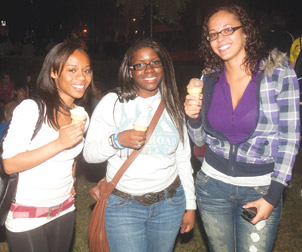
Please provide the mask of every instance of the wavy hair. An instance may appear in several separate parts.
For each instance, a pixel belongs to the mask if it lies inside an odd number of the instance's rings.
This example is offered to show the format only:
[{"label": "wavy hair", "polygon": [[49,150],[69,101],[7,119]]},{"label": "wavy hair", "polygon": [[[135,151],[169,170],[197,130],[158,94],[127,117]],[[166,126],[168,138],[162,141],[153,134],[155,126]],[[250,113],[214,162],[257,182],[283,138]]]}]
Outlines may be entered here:
[{"label": "wavy hair", "polygon": [[220,11],[226,11],[232,14],[236,17],[243,27],[241,28],[246,36],[246,42],[244,47],[246,55],[242,63],[245,67],[245,71],[249,74],[253,74],[257,65],[262,59],[268,55],[263,42],[262,42],[258,28],[253,20],[250,19],[246,11],[242,8],[236,5],[231,6],[223,6],[217,7],[210,12],[206,17],[204,21],[202,33],[202,41],[200,45],[199,50],[200,57],[204,59],[204,67],[205,65],[204,73],[209,73],[217,71],[217,75],[221,72],[224,67],[224,61],[218,56],[214,52],[211,47],[210,42],[206,38],[209,33],[208,26],[209,21],[212,16],[216,13]]},{"label": "wavy hair", "polygon": [[183,137],[184,133],[183,125],[185,121],[184,111],[180,101],[176,82],[174,69],[172,61],[166,49],[158,42],[152,38],[143,37],[135,41],[132,45],[126,52],[123,58],[121,65],[119,69],[119,83],[120,89],[117,93],[121,102],[123,102],[135,99],[137,97],[138,89],[130,75],[130,67],[134,52],[140,49],[148,47],[153,49],[158,56],[162,62],[163,72],[163,78],[159,86],[159,90],[161,94],[165,107],[168,113],[171,117],[177,128],[181,141],[183,141]]},{"label": "wavy hair", "polygon": [[[58,73],[58,76],[60,76],[67,61],[70,56],[77,50],[82,51],[87,54],[80,44],[72,42],[62,42],[53,47],[47,55],[42,66],[42,68],[37,79],[37,96],[42,100],[46,107],[46,116],[48,124],[55,129],[59,129],[60,127],[58,123],[58,113],[69,114],[70,109],[64,102],[60,97],[56,84],[53,78],[51,78],[51,72]],[[87,99],[88,93],[86,89],[85,95],[80,99],[78,99],[74,102],[78,104],[82,101]]]}]

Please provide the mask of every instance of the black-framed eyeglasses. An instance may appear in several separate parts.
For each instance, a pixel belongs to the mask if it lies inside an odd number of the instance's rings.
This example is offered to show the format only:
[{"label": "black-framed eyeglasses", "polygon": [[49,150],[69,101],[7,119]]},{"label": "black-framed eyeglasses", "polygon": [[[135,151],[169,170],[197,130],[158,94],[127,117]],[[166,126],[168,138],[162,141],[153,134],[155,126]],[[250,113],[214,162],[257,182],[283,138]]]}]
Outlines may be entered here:
[{"label": "black-framed eyeglasses", "polygon": [[152,69],[161,67],[162,66],[162,62],[159,60],[155,60],[157,61],[152,61],[148,63],[141,63],[130,66],[130,69],[132,69],[136,71],[142,71],[146,70],[149,64]]},{"label": "black-framed eyeglasses", "polygon": [[229,27],[224,29],[219,32],[207,34],[209,35],[206,37],[208,41],[213,41],[217,39],[219,34],[222,34],[224,36],[229,36],[233,34],[234,32],[243,27],[243,25],[235,27]]}]

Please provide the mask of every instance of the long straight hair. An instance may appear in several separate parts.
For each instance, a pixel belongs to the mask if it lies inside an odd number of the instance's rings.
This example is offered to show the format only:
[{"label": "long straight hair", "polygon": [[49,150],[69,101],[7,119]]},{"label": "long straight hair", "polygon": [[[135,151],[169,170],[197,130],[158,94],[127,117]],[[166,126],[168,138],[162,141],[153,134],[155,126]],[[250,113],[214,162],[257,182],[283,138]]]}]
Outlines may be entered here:
[{"label": "long straight hair", "polygon": [[[53,78],[51,78],[51,72],[56,73],[60,76],[67,61],[70,56],[74,51],[78,50],[82,51],[87,54],[80,44],[72,42],[62,42],[53,47],[47,55],[45,59],[41,70],[37,79],[37,96],[41,98],[44,103],[46,107],[46,116],[48,124],[55,129],[59,129],[60,127],[58,123],[58,113],[69,114],[69,108],[60,97],[56,84]],[[88,93],[86,89],[84,96],[76,101],[78,104],[81,100],[85,100]]]},{"label": "long straight hair", "polygon": [[147,38],[141,38],[135,41],[132,45],[126,52],[122,61],[121,65],[119,69],[119,79],[120,91],[118,92],[119,100],[123,102],[135,99],[137,96],[138,90],[133,80],[130,75],[130,67],[134,52],[140,49],[149,47],[156,53],[162,62],[163,71],[164,75],[162,80],[159,86],[159,90],[161,94],[166,110],[172,119],[179,133],[180,138],[183,143],[183,139],[184,131],[183,127],[185,120],[184,112],[180,101],[177,87],[176,82],[174,69],[172,61],[167,51],[160,43],[155,40],[151,38],[145,37]]}]

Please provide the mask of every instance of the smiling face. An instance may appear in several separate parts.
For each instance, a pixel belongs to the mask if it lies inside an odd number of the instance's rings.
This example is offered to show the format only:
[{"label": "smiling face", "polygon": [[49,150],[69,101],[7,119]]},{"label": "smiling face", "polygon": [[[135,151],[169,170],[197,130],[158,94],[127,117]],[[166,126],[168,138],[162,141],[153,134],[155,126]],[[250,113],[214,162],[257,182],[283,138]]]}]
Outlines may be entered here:
[{"label": "smiling face", "polygon": [[70,56],[66,62],[62,70],[60,75],[57,73],[51,73],[51,77],[55,80],[56,86],[58,90],[60,98],[64,101],[67,106],[71,106],[75,99],[83,97],[85,91],[90,84],[92,79],[92,77],[89,58],[86,53],[80,50],[75,50]]},{"label": "smiling face", "polygon": [[[135,86],[140,90],[138,95],[144,98],[150,97],[156,94],[158,90],[158,87],[163,78],[163,67],[161,66],[153,68],[148,64],[146,70],[137,71],[130,68],[130,74],[131,78],[133,78]],[[142,63],[149,63],[155,61],[159,61],[160,59],[156,53],[153,49],[149,47],[145,47],[137,50],[133,54],[132,60],[131,61],[131,65],[134,65]]]},{"label": "smiling face", "polygon": [[[246,36],[245,35],[242,28],[236,30],[232,35],[226,36],[219,34],[217,39],[210,42],[211,47],[215,54],[216,54],[226,63],[235,61],[241,64],[246,54],[244,49]],[[234,14],[224,10],[220,10],[222,11],[217,12],[211,16],[209,20],[208,25],[209,34],[219,32],[224,29],[231,27],[235,27],[243,25],[239,21]]]}]

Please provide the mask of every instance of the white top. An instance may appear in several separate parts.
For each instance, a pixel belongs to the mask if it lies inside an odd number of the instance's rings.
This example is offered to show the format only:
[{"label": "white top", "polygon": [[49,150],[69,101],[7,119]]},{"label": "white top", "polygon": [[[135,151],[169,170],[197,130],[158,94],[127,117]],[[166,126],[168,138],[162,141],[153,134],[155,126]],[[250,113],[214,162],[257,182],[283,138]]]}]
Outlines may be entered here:
[{"label": "white top", "polygon": [[[72,167],[75,157],[79,155],[83,147],[83,141],[75,147],[62,152],[41,164],[31,169],[19,173],[19,179],[16,197],[16,203],[28,206],[47,207],[58,205],[70,197],[71,189],[73,185]],[[32,141],[31,140],[39,114],[38,106],[36,102],[32,100],[25,100],[14,110],[12,119],[7,136],[3,144],[3,159],[11,158],[19,153],[38,148],[58,138],[59,132],[50,127],[47,123],[43,123],[41,128],[38,133]],[[19,232],[32,229],[42,225],[58,217],[58,216],[49,219],[45,218],[21,218],[13,219],[10,211],[5,224],[8,229],[13,232]],[[72,207],[61,213],[60,216],[75,209],[73,205]],[[89,123],[89,119],[87,114],[86,129]]]},{"label": "white top", "polygon": [[[179,133],[165,109],[149,141],[144,147],[142,151],[126,171],[117,185],[117,189],[133,195],[140,195],[151,192],[157,192],[163,190],[173,182],[177,175],[179,175],[185,192],[186,200],[186,209],[196,209],[194,184],[192,175],[193,171],[190,161],[191,153],[188,135],[185,124],[184,144],[180,140]],[[115,150],[109,143],[109,138],[112,134],[133,128],[133,123],[140,117],[147,117],[149,124],[161,100],[160,91],[155,96],[147,98],[138,97],[128,102],[122,103],[118,102],[116,93],[110,93],[102,98],[94,110],[85,143],[83,155],[87,162],[94,163],[99,163],[108,160],[106,179],[110,182],[123,163],[133,150],[131,149]]]},{"label": "white top", "polygon": [[265,174],[260,176],[256,176],[250,177],[252,176],[246,177],[232,177],[220,172],[207,163],[205,159],[204,158],[201,169],[204,173],[213,178],[220,181],[237,186],[253,187],[260,186],[269,186],[271,183],[271,173]]}]

